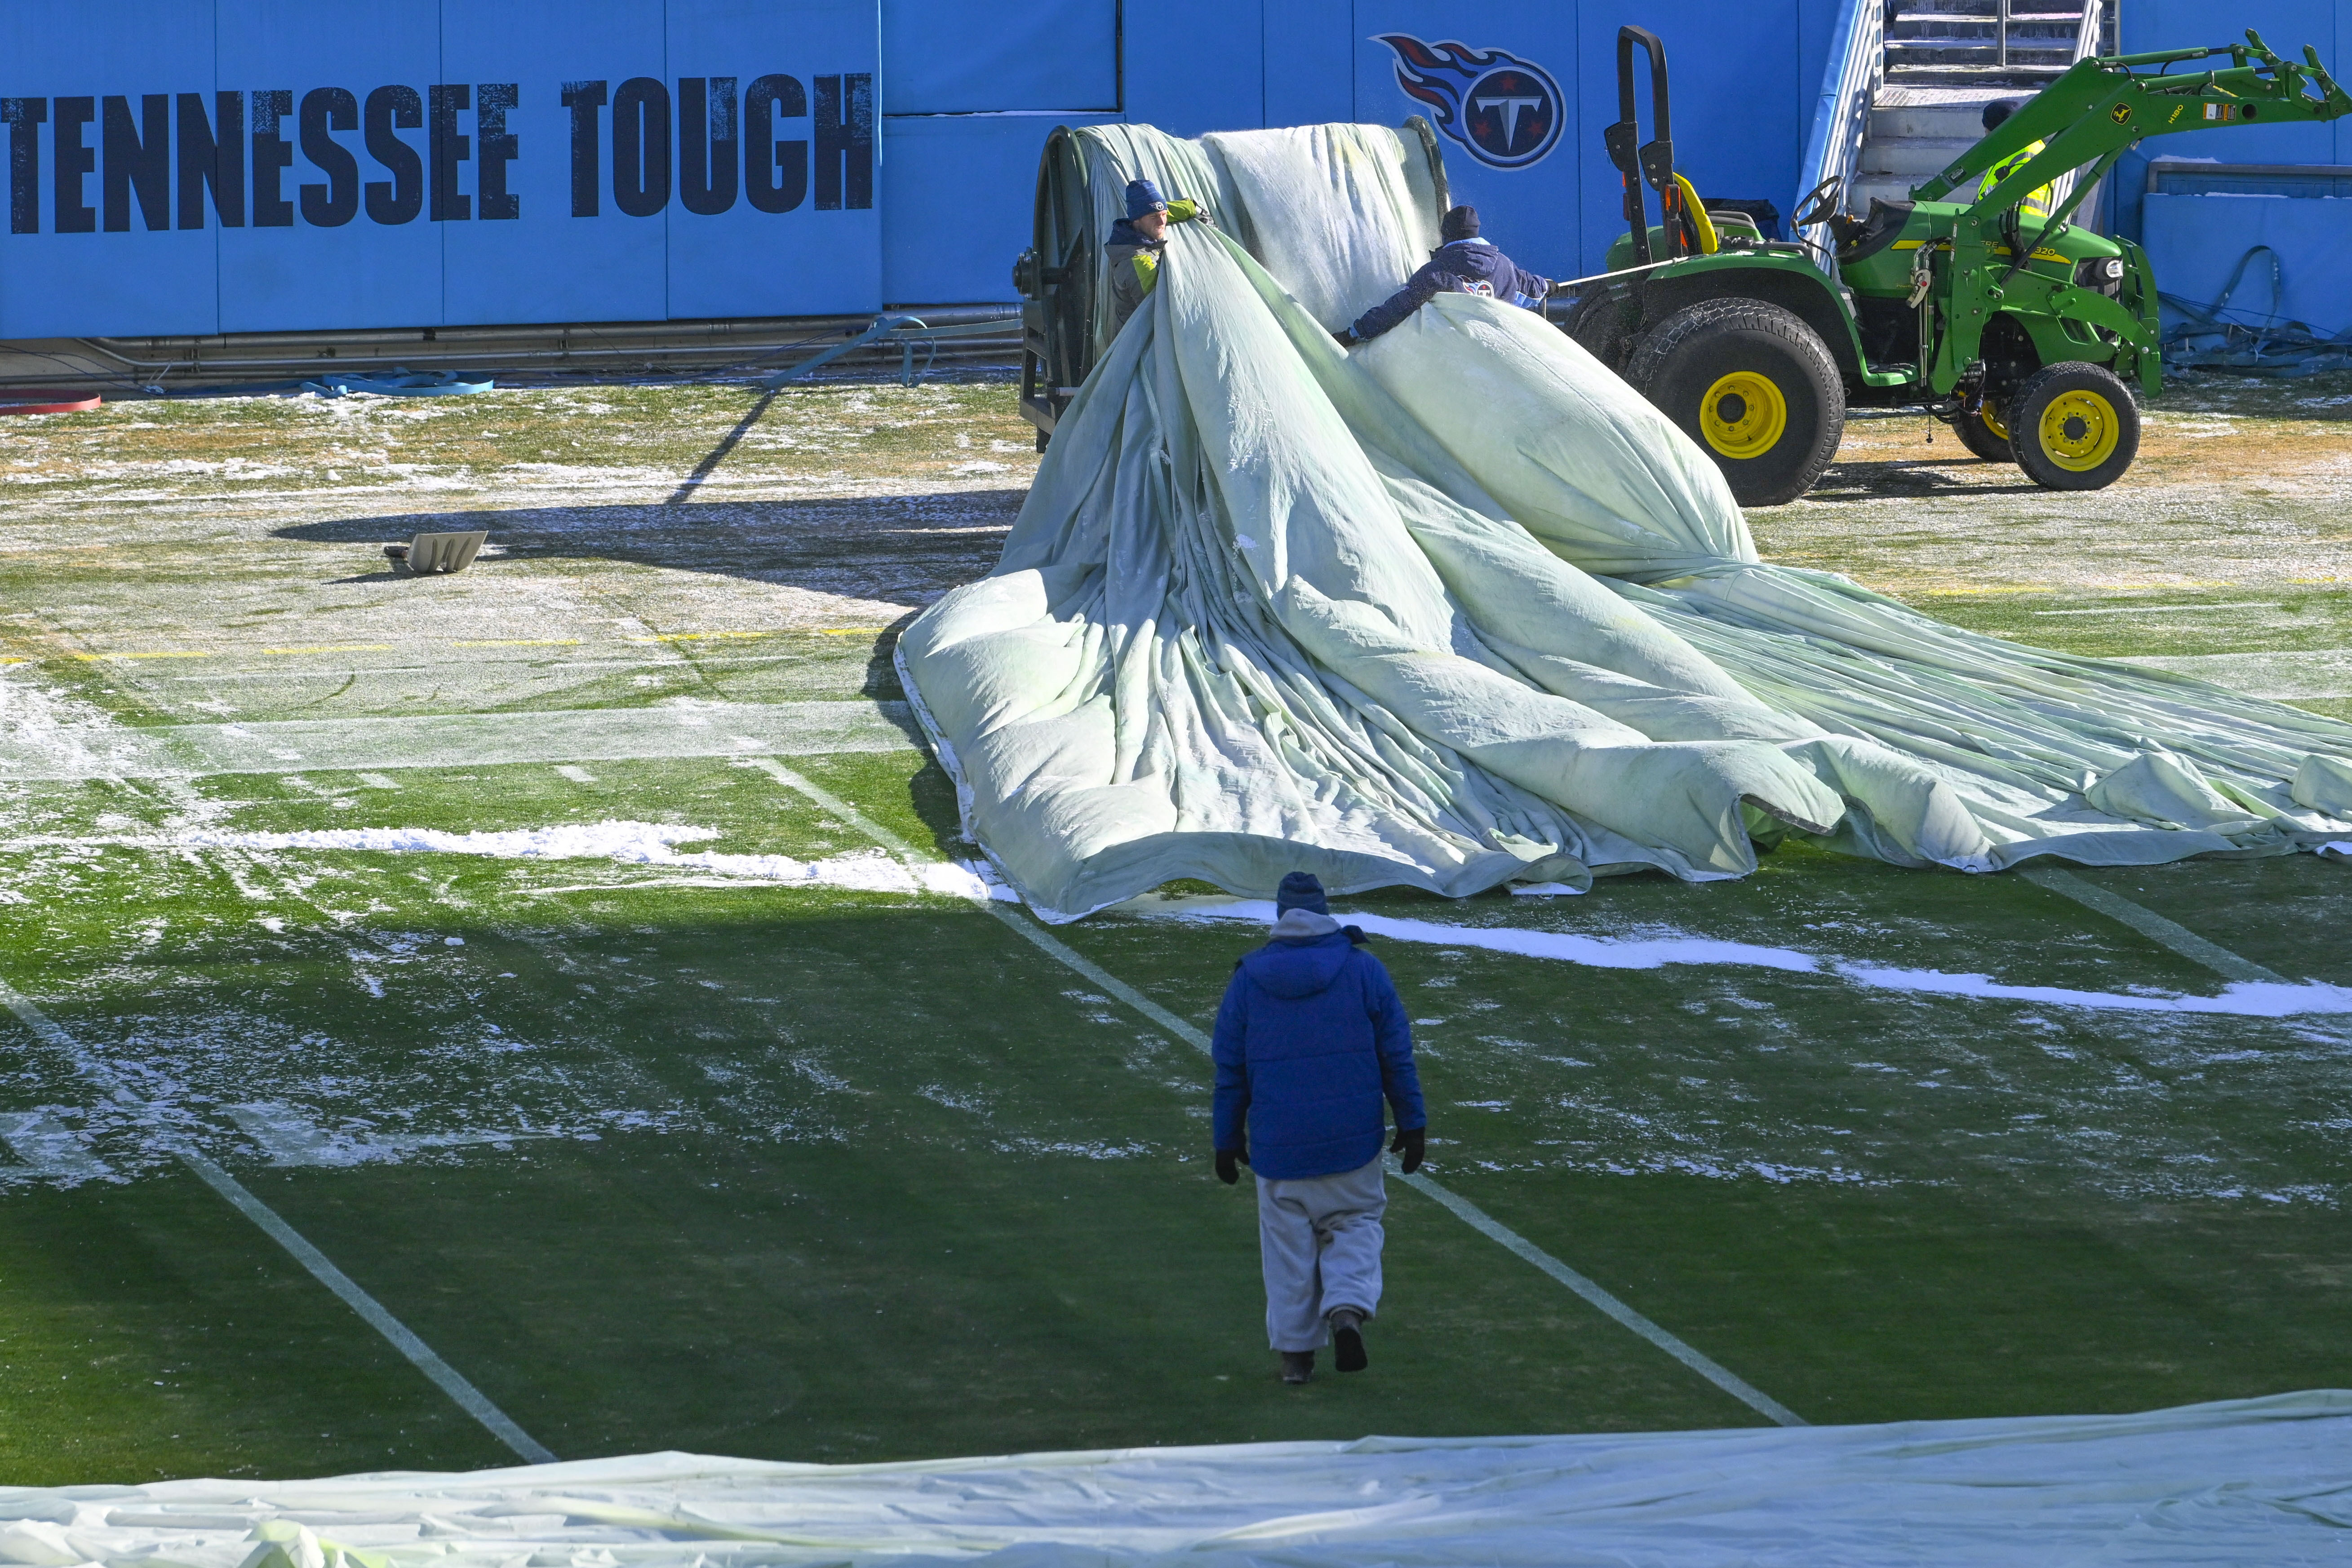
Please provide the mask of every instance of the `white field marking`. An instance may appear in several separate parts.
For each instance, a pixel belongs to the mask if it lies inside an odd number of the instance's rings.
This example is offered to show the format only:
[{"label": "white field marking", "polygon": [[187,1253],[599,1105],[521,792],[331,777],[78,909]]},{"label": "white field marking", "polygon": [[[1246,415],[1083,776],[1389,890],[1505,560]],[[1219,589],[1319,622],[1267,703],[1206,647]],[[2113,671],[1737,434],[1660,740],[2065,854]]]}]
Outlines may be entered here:
[{"label": "white field marking", "polygon": [[[668,659],[546,660],[520,658],[482,662],[484,667],[496,668],[501,679],[513,679],[515,671],[533,673],[624,668],[690,670],[700,666],[782,663],[806,659],[806,653],[739,655],[698,653],[689,660],[683,654]],[[295,670],[222,671],[202,675],[163,675],[151,677],[160,683],[201,682],[212,685],[240,682],[340,681],[405,674],[446,674],[454,667],[446,663],[414,665],[373,665],[364,668],[310,668]]]},{"label": "white field marking", "polygon": [[2129,604],[2108,607],[2037,611],[2031,612],[2038,616],[2071,616],[2205,612],[2223,612],[2283,608],[2277,602],[2221,601],[2222,602],[2161,605],[2138,605]]},{"label": "white field marking", "polygon": [[2289,985],[2283,976],[2243,957],[2133,902],[2055,866],[2025,866],[2017,873],[2025,880],[2117,921],[2237,983]]},{"label": "white field marking", "polygon": [[[1477,927],[1334,911],[1334,918],[1395,940],[1480,949],[1603,968],[1652,969],[1673,964],[1745,967],[1829,975],[1865,988],[1979,999],[2014,1000],[2101,1010],[2207,1014],[2263,1018],[2352,1012],[2352,989],[2317,983],[2292,984],[2261,970],[2267,979],[2238,979],[2215,998],[2084,991],[2061,988],[2003,985],[1981,975],[1895,967],[1790,949],[1689,936],[1615,939],[1506,927]],[[1124,904],[1120,911],[1148,918],[1233,920],[1269,925],[1275,915],[1271,901],[1202,899],[1170,900],[1153,909]]]},{"label": "white field marking", "polygon": [[41,1107],[35,1110],[0,1113],[0,1141],[37,1173],[68,1187],[87,1180],[113,1178],[112,1170],[89,1151],[82,1137],[65,1124],[57,1113],[63,1107]]},{"label": "white field marking", "polygon": [[[258,1227],[387,1341],[466,1412],[530,1464],[551,1463],[556,1458],[300,1234],[230,1175],[194,1147],[175,1140],[165,1145],[189,1170]],[[5,980],[0,978],[0,1002],[46,1044],[67,1058],[79,1074],[117,1103],[137,1111],[147,1105],[123,1083],[110,1063],[89,1051]]]},{"label": "white field marking", "polygon": [[579,767],[566,764],[557,766],[554,770],[560,776],[575,782],[583,784],[593,784],[597,781],[594,776]]},{"label": "white field marking", "polygon": [[0,781],[76,779],[89,778],[183,778],[227,773],[391,770],[576,761],[683,758],[767,753],[791,755],[908,750],[914,747],[907,705],[858,699],[762,705],[712,703],[650,707],[279,721],[116,728],[103,735],[104,751],[64,752],[47,743],[22,744],[13,731],[0,732]]},{"label": "white field marking", "polygon": [[[1807,1422],[1580,1274],[1427,1176],[1399,1173],[1400,1179],[1580,1296],[1584,1300],[1771,1421],[1793,1427]],[[1068,968],[1160,1027],[1207,1054],[1213,1043],[1202,1030],[1055,938],[1022,909],[1002,907],[993,899],[984,906],[1007,927]],[[854,825],[913,864],[923,857],[891,830],[871,821],[837,796],[767,758],[746,761]]]}]

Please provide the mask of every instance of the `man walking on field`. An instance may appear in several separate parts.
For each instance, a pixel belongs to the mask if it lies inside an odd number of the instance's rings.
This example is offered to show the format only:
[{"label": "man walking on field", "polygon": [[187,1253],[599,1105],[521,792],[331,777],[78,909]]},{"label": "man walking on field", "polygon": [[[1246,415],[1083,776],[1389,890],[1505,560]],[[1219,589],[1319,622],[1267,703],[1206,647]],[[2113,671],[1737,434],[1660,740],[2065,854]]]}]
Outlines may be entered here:
[{"label": "man walking on field", "polygon": [[1425,1115],[1413,1061],[1409,1021],[1384,967],[1364,948],[1362,932],[1332,920],[1318,880],[1293,872],[1281,883],[1271,941],[1239,960],[1218,1014],[1213,1042],[1215,1167],[1221,1181],[1234,1184],[1240,1164],[1252,1164],[1256,1182],[1270,1345],[1281,1354],[1283,1381],[1301,1385],[1313,1375],[1316,1350],[1329,1341],[1339,1372],[1360,1371],[1369,1364],[1361,1331],[1379,1307],[1385,1193],[1380,1155],[1386,1130],[1382,1102],[1393,1108],[1402,1171],[1413,1173],[1424,1157]]}]

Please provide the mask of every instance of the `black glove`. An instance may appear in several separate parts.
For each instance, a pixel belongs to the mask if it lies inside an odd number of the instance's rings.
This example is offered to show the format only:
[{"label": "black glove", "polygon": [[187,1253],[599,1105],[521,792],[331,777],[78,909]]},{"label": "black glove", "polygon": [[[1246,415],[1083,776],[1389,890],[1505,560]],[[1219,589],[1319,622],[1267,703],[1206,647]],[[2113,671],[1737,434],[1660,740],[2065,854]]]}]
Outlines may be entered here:
[{"label": "black glove", "polygon": [[1229,1186],[1236,1184],[1238,1180],[1237,1166],[1249,1164],[1249,1157],[1245,1146],[1239,1148],[1216,1150],[1214,1156],[1215,1170],[1220,1181]]},{"label": "black glove", "polygon": [[1402,1155],[1401,1167],[1403,1174],[1410,1175],[1417,1171],[1423,1161],[1425,1150],[1425,1126],[1408,1130],[1399,1129],[1391,1145],[1391,1152]]},{"label": "black glove", "polygon": [[1342,349],[1351,349],[1362,341],[1351,327],[1334,333],[1334,339]]}]

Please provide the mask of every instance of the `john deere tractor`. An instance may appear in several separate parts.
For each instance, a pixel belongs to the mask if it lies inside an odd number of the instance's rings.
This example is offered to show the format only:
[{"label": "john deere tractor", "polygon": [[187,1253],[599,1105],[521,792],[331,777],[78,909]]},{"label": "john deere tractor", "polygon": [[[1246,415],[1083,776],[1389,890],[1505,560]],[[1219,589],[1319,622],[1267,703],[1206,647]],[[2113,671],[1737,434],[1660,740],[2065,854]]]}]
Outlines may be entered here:
[{"label": "john deere tractor", "polygon": [[[1713,212],[1675,169],[1664,46],[1654,34],[1628,26],[1618,36],[1620,120],[1604,131],[1604,147],[1622,176],[1629,231],[1613,244],[1605,272],[1580,287],[1565,328],[1709,450],[1743,505],[1785,503],[1810,489],[1837,451],[1848,407],[1924,406],[1981,458],[2015,462],[2040,486],[2095,490],[2118,478],[2136,456],[2140,420],[2130,382],[2154,392],[2161,380],[2156,283],[2140,247],[2074,226],[2072,214],[2124,153],[2147,136],[2234,124],[2332,120],[2352,106],[2308,47],[2302,65],[2280,58],[2251,30],[2246,44],[2080,60],[1904,203],[1874,199],[1863,217],[1842,212],[1843,179],[1831,178],[1809,194],[1794,219],[1800,232],[1823,225],[1834,241],[1834,262],[1810,246],[1767,240],[1750,218],[1720,204]],[[1655,138],[1637,145],[1633,49],[1649,54]],[[2049,205],[2043,189],[2079,170],[2069,194]],[[1648,223],[1644,186],[1657,193],[1661,222]],[[2176,68],[2225,57],[2226,68]]]}]

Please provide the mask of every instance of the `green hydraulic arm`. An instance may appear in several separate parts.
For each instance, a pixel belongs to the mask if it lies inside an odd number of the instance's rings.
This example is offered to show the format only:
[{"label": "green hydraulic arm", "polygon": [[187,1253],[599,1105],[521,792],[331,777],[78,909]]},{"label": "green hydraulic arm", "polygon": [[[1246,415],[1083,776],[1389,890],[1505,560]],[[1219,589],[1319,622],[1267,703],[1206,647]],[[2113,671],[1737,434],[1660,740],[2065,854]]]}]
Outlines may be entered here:
[{"label": "green hydraulic arm", "polygon": [[[2352,112],[2352,100],[2307,46],[2301,65],[2280,57],[2250,28],[2246,44],[2082,59],[1948,168],[1913,191],[1914,200],[1937,202],[2039,141],[2043,148],[1978,197],[1954,223],[1948,255],[1927,259],[1948,269],[1948,287],[1934,290],[1948,319],[1928,379],[1937,394],[1952,392],[1978,358],[1982,332],[1997,310],[2032,306],[2109,331],[2139,350],[2151,382],[2157,372],[2152,280],[2143,280],[2147,315],[2136,315],[2104,294],[2025,267],[2065,229],[2073,212],[2125,153],[2147,136],[2232,125],[2326,121]],[[2028,193],[2088,164],[2068,199],[2039,224],[2024,225],[2018,208]],[[2172,66],[2225,56],[2231,67],[2172,75]]]}]

